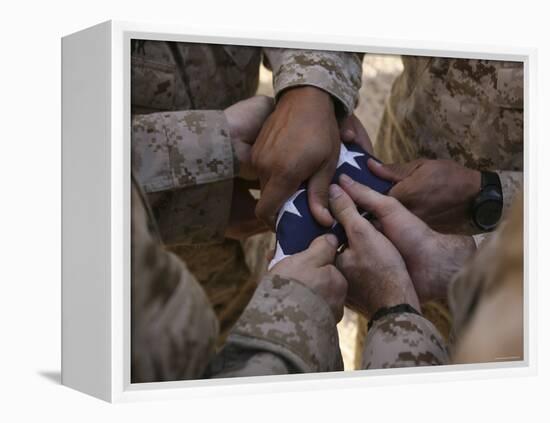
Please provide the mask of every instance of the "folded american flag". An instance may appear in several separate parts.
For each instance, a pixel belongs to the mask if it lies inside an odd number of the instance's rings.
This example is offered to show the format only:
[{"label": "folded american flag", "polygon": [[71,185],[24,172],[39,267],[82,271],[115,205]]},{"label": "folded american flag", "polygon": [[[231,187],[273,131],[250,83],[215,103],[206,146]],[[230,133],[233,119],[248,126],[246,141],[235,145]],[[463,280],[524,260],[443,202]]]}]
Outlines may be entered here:
[{"label": "folded american flag", "polygon": [[[340,224],[336,223],[330,228],[326,228],[317,223],[310,211],[307,198],[306,184],[304,183],[286,202],[279,211],[276,223],[276,249],[275,254],[267,269],[270,269],[278,262],[284,258],[307,249],[312,241],[319,236],[328,233],[336,234],[340,246],[348,241],[345,232]],[[389,191],[393,184],[374,175],[367,167],[367,160],[371,158],[376,159],[356,144],[342,144],[341,145],[338,163],[332,183],[338,183],[339,176],[344,173],[354,180],[379,192],[385,194]]]}]

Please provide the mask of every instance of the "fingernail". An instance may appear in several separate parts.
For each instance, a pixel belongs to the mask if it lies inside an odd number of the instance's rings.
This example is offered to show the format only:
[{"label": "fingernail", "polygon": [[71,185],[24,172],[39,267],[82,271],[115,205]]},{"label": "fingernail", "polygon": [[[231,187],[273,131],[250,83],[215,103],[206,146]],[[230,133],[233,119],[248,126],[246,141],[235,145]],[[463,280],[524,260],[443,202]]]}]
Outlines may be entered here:
[{"label": "fingernail", "polygon": [[340,178],[340,182],[344,185],[349,186],[353,184],[354,182],[354,180],[347,175],[345,174],[341,174]]},{"label": "fingernail", "polygon": [[373,163],[375,166],[380,167],[384,165],[380,162],[372,158],[369,158],[369,161]]},{"label": "fingernail", "polygon": [[337,185],[333,184],[329,186],[329,196],[331,199],[335,199],[339,197],[343,192],[341,188]]},{"label": "fingernail", "polygon": [[325,237],[326,240],[332,247],[337,248],[338,246],[338,241],[337,237],[333,234],[327,234]]}]

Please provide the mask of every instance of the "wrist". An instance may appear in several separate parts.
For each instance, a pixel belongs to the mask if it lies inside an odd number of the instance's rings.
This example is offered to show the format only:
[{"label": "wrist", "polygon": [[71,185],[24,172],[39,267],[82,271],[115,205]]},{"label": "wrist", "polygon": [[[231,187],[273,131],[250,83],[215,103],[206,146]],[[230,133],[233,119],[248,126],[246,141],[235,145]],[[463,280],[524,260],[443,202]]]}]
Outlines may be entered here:
[{"label": "wrist", "polygon": [[394,279],[387,283],[381,284],[385,288],[383,293],[378,297],[376,302],[374,302],[370,308],[370,313],[373,314],[378,310],[384,308],[390,308],[402,304],[408,304],[417,309],[420,309],[419,301],[412,281],[408,275],[404,275],[400,280]]},{"label": "wrist", "polygon": [[421,316],[420,310],[407,303],[400,303],[402,304],[397,304],[393,306],[380,308],[373,314],[369,320],[368,325],[369,330],[375,322],[389,315],[394,314],[412,313]]},{"label": "wrist", "polygon": [[480,190],[474,199],[471,203],[471,222],[476,228],[485,232],[494,230],[501,218],[503,205],[503,198],[502,187],[499,175],[496,172],[484,171],[481,174]]},{"label": "wrist", "polygon": [[334,114],[335,108],[333,99],[331,95],[322,89],[312,86],[304,85],[306,86],[300,86],[290,87],[281,93],[277,105],[295,102],[298,101],[311,102],[315,107],[323,106],[328,107]]},{"label": "wrist", "polygon": [[477,170],[466,168],[466,177],[464,180],[464,192],[465,202],[470,206],[479,193],[481,188],[481,172]]},{"label": "wrist", "polygon": [[431,256],[433,260],[430,272],[433,276],[431,287],[429,294],[429,299],[442,299],[447,298],[448,286],[455,274],[462,269],[465,264],[476,251],[476,245],[472,236],[466,235],[456,235],[435,233]]}]

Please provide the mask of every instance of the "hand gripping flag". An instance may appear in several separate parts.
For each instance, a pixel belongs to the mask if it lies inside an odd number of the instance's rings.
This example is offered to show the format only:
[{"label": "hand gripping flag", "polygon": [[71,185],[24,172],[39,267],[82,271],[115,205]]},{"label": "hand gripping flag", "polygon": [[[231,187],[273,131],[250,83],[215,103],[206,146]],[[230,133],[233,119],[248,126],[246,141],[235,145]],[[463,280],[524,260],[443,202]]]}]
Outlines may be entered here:
[{"label": "hand gripping flag", "polygon": [[[271,269],[278,261],[307,249],[312,241],[319,236],[328,233],[336,234],[340,246],[348,241],[342,226],[337,222],[330,228],[324,227],[317,223],[310,211],[308,203],[306,184],[304,183],[286,202],[279,211],[276,222],[276,247],[275,254],[267,269]],[[344,173],[354,180],[379,192],[385,194],[389,191],[393,184],[374,175],[367,167],[367,160],[371,158],[376,159],[356,144],[347,144],[341,143],[339,159],[332,183],[338,183],[339,176]]]}]

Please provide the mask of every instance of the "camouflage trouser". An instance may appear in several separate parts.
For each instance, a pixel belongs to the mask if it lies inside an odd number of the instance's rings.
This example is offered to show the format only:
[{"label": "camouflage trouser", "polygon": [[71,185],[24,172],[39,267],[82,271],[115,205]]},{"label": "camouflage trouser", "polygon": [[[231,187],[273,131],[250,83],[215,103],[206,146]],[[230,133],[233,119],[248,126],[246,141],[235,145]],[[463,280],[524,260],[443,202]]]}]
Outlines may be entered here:
[{"label": "camouflage trouser", "polygon": [[210,245],[182,246],[174,247],[170,250],[178,255],[187,265],[189,269],[201,284],[211,302],[220,324],[220,335],[218,341],[218,346],[224,341],[229,331],[237,320],[250,300],[257,286],[267,267],[267,254],[274,246],[274,233],[264,233],[253,236],[242,242],[227,239],[221,244]]}]

